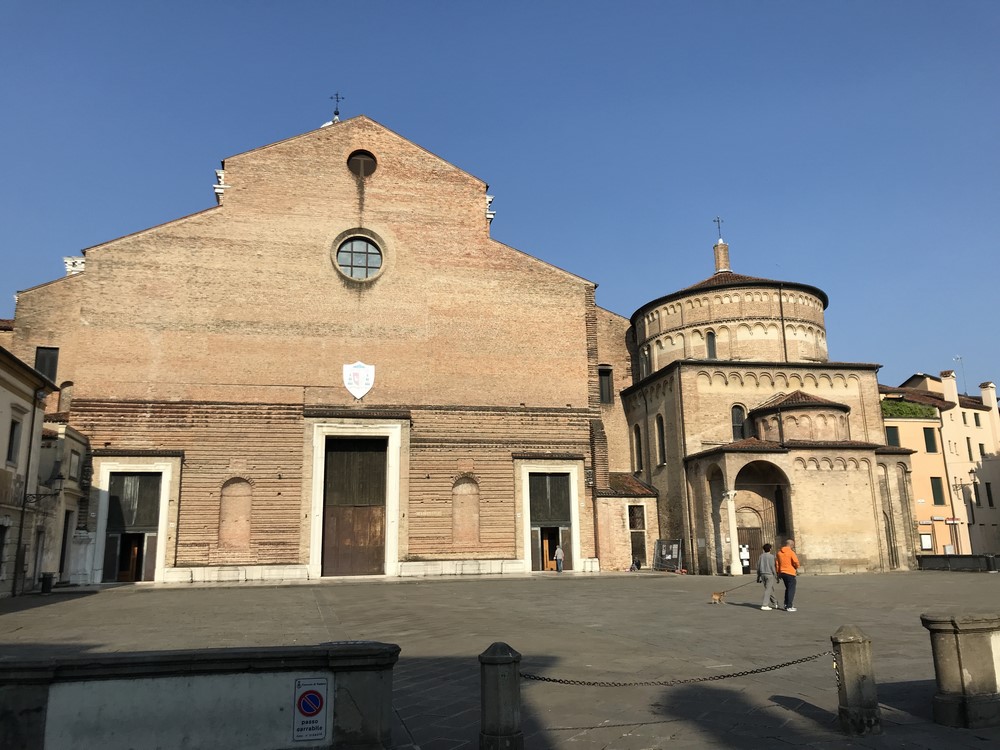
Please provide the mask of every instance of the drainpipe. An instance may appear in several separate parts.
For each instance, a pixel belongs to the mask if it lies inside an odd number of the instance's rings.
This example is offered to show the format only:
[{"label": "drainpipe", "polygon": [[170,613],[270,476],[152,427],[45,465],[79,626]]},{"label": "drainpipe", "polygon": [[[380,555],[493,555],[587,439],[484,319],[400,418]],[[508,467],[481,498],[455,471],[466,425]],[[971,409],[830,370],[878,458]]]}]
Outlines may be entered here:
[{"label": "drainpipe", "polygon": [[23,569],[26,562],[26,554],[21,558],[26,513],[28,504],[31,461],[33,450],[33,438],[38,402],[45,394],[45,390],[38,390],[33,392],[31,421],[28,436],[28,445],[24,484],[21,501],[21,510],[15,554],[15,567],[13,579],[11,597],[17,596],[17,586],[20,575],[23,584]]}]

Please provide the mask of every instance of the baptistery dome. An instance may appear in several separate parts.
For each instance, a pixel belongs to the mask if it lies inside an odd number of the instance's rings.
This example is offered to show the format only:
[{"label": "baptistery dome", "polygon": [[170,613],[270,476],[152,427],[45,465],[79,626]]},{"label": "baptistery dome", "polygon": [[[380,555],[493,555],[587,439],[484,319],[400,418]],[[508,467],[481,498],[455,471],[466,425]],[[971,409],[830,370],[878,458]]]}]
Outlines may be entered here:
[{"label": "baptistery dome", "polygon": [[823,291],[811,285],[753,277],[733,272],[729,266],[729,246],[720,238],[714,247],[716,271],[711,277],[679,291],[654,300],[639,308],[630,318],[639,352],[639,377],[644,377],[679,360],[712,359],[757,362],[826,362],[828,358],[824,314],[829,300]]}]

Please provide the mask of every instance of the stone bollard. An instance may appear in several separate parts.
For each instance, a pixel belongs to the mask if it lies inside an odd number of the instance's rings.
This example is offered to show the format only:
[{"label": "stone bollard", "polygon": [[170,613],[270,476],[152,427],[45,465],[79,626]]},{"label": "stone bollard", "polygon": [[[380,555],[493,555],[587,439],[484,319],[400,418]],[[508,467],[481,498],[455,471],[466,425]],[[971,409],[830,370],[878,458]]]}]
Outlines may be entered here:
[{"label": "stone bollard", "polygon": [[520,683],[519,664],[522,656],[505,643],[495,642],[479,656],[481,667],[481,717],[480,750],[524,750],[524,739],[521,731],[520,702]]},{"label": "stone bollard", "polygon": [[921,618],[922,625],[929,630],[938,691],[933,698],[933,715],[935,722],[949,727],[980,728],[1000,725],[1000,614],[923,614]]},{"label": "stone bollard", "polygon": [[839,705],[838,713],[842,730],[852,735],[882,734],[881,717],[877,695],[877,686],[872,661],[871,640],[855,625],[846,625],[839,628],[831,638],[835,656],[838,681]]}]

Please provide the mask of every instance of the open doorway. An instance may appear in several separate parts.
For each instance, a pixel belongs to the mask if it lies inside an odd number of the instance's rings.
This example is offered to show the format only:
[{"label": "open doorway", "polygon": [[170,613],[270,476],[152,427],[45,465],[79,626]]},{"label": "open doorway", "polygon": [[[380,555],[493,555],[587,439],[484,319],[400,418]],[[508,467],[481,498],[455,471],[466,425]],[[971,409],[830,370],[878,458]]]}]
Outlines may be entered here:
[{"label": "open doorway", "polygon": [[133,582],[143,580],[142,576],[145,541],[145,534],[139,533],[122,533],[119,545],[118,567],[116,580],[122,582]]},{"label": "open doorway", "polygon": [[104,552],[103,581],[146,581],[155,579],[155,571],[162,474],[158,472],[111,472],[109,479],[109,497],[106,540]]},{"label": "open doorway", "polygon": [[565,556],[564,570],[572,569],[571,529],[572,531],[571,510],[570,474],[561,473],[531,473],[529,477],[531,549],[531,569],[535,571],[553,571],[557,569],[554,557],[557,545],[561,545]]}]

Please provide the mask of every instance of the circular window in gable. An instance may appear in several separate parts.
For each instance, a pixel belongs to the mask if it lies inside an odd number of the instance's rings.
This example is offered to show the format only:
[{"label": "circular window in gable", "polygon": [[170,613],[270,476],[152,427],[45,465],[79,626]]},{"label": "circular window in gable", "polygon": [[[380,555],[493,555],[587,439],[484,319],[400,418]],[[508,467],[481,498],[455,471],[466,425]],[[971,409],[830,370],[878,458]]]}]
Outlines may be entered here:
[{"label": "circular window in gable", "polygon": [[373,154],[364,150],[358,150],[351,153],[347,161],[348,168],[354,174],[363,178],[371,175],[377,169],[377,162]]},{"label": "circular window in gable", "polygon": [[382,268],[383,258],[381,250],[370,238],[355,236],[347,239],[338,247],[335,258],[337,266],[342,273],[349,278],[359,280],[369,279],[377,275]]}]

